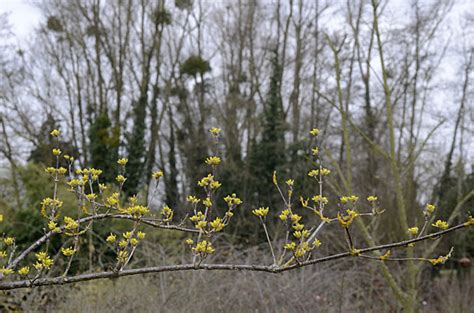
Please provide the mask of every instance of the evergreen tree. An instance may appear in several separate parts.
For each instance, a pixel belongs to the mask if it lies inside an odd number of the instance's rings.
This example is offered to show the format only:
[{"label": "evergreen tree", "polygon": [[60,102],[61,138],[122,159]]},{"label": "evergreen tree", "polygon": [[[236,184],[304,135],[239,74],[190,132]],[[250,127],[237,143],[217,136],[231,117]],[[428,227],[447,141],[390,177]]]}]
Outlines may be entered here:
[{"label": "evergreen tree", "polygon": [[117,151],[119,144],[119,138],[118,134],[112,126],[111,122],[107,113],[105,112],[99,114],[90,126],[89,133],[90,142],[89,146],[91,166],[95,168],[100,169],[103,171],[102,177],[105,182],[110,182],[114,181],[117,170]]},{"label": "evergreen tree", "polygon": [[127,137],[127,149],[128,163],[126,169],[126,173],[127,181],[124,186],[124,190],[128,196],[134,195],[138,192],[140,187],[143,182],[142,178],[144,174],[145,162],[145,130],[146,108],[147,100],[146,96],[141,96],[133,109],[133,113],[134,121],[132,131]]}]

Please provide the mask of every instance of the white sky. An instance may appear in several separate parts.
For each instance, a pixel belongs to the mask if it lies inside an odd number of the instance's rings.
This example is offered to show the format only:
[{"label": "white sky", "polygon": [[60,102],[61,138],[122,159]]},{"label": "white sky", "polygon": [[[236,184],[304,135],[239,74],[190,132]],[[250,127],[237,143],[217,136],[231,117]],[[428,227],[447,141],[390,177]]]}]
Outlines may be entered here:
[{"label": "white sky", "polygon": [[31,1],[23,0],[0,0],[0,13],[9,13],[9,21],[12,26],[12,30],[19,38],[23,38],[27,36],[39,22],[41,18],[39,10],[32,5]]}]

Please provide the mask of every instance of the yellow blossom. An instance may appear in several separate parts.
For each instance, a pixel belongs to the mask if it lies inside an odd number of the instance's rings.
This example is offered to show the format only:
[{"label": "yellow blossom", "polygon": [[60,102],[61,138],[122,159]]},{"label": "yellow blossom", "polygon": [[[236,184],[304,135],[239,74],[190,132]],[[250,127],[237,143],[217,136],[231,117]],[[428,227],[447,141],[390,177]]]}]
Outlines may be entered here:
[{"label": "yellow blossom", "polygon": [[163,218],[163,221],[168,222],[172,220],[174,212],[173,211],[168,205],[165,205],[161,210],[161,214]]},{"label": "yellow blossom", "polygon": [[268,214],[269,210],[269,208],[267,207],[260,207],[260,208],[252,210],[252,213],[257,216],[260,217],[264,217]]},{"label": "yellow blossom", "polygon": [[118,160],[117,159],[117,163],[121,166],[125,166],[128,162],[128,159],[126,158],[122,158]]},{"label": "yellow blossom", "polygon": [[8,255],[7,251],[2,250],[1,252],[0,250],[0,258],[6,258]]},{"label": "yellow blossom", "polygon": [[191,203],[194,204],[198,204],[200,201],[201,200],[196,197],[191,195],[189,195],[186,199],[186,201]]},{"label": "yellow blossom", "polygon": [[113,193],[112,195],[107,198],[107,201],[108,205],[113,206],[117,205],[119,201],[119,193]]},{"label": "yellow blossom", "polygon": [[52,150],[53,154],[53,155],[58,156],[61,154],[61,150],[56,148]]},{"label": "yellow blossom", "polygon": [[5,244],[5,245],[9,246],[14,244],[13,243],[15,242],[15,239],[12,237],[7,237],[3,239],[3,240]]},{"label": "yellow blossom", "polygon": [[203,220],[201,220],[196,224],[196,228],[199,229],[203,230],[207,225],[207,222]]},{"label": "yellow blossom", "polygon": [[130,241],[131,245],[133,246],[137,246],[139,242],[136,238],[132,238]]},{"label": "yellow blossom", "polygon": [[222,230],[225,226],[225,224],[223,223],[221,218],[217,217],[214,221],[210,222],[210,226],[212,227],[215,232],[218,232]]},{"label": "yellow blossom", "polygon": [[317,136],[319,134],[320,130],[316,128],[312,128],[314,129],[310,130],[310,132],[309,132],[311,136]]},{"label": "yellow blossom", "polygon": [[110,243],[114,243],[116,240],[116,235],[111,233],[110,233],[106,239],[106,241]]},{"label": "yellow blossom", "polygon": [[218,137],[220,132],[221,132],[221,129],[219,128],[213,127],[209,129],[209,131],[214,137]]},{"label": "yellow blossom", "polygon": [[74,230],[78,228],[79,227],[79,223],[78,223],[73,219],[71,217],[65,216],[64,219],[65,224],[65,228],[68,230]]},{"label": "yellow blossom", "polygon": [[123,175],[117,175],[116,180],[116,181],[120,183],[124,183],[126,179]]},{"label": "yellow blossom", "polygon": [[13,273],[13,270],[8,268],[5,268],[4,265],[1,269],[0,267],[0,273],[4,275],[8,275]]},{"label": "yellow blossom", "polygon": [[211,166],[216,166],[220,164],[221,162],[221,158],[217,156],[210,156],[212,157],[208,157],[205,161],[205,163]]},{"label": "yellow blossom", "polygon": [[368,198],[367,196],[367,201],[370,202],[376,202],[378,200],[376,196],[369,196]]},{"label": "yellow blossom", "polygon": [[428,261],[434,265],[440,264],[444,264],[451,256],[453,251],[453,248],[451,248],[448,254],[444,256],[439,256],[438,258],[434,259],[428,259]]},{"label": "yellow blossom", "polygon": [[127,241],[125,240],[121,240],[119,243],[119,247],[122,248],[126,247],[127,245]]},{"label": "yellow blossom", "polygon": [[433,224],[431,225],[438,228],[439,228],[443,230],[447,229],[449,226],[447,222],[446,221],[438,220]]},{"label": "yellow blossom", "polygon": [[419,230],[419,228],[417,227],[410,227],[412,228],[408,228],[408,232],[413,235],[417,235]]},{"label": "yellow blossom", "polygon": [[24,276],[29,274],[30,268],[27,266],[25,266],[23,267],[18,270],[18,274],[21,275],[23,275]]},{"label": "yellow blossom", "polygon": [[276,171],[274,171],[273,174],[272,181],[273,179],[273,184],[276,185],[278,184],[277,179]]},{"label": "yellow blossom", "polygon": [[48,226],[49,230],[53,231],[54,232],[59,232],[61,231],[56,222],[51,220],[51,221],[48,222]]},{"label": "yellow blossom", "polygon": [[224,198],[224,200],[229,206],[238,205],[242,204],[242,200],[239,198],[237,196],[234,192],[232,195],[229,195]]},{"label": "yellow blossom", "polygon": [[145,238],[146,234],[144,232],[138,231],[137,233],[137,237],[142,240]]},{"label": "yellow blossom", "polygon": [[163,171],[159,170],[161,171],[157,171],[152,174],[152,177],[157,180],[164,176],[164,175]]},{"label": "yellow blossom", "polygon": [[294,180],[292,179],[288,179],[286,182],[287,185],[291,187],[294,185]]},{"label": "yellow blossom", "polygon": [[318,239],[315,239],[313,242],[313,246],[317,247],[321,246],[322,242]]},{"label": "yellow blossom", "polygon": [[290,250],[294,250],[296,248],[296,244],[295,242],[291,242],[289,243],[288,243],[284,245],[284,249]]},{"label": "yellow blossom", "polygon": [[293,224],[292,227],[294,229],[297,231],[299,231],[303,230],[304,226],[305,225],[296,222],[296,223]]},{"label": "yellow blossom", "polygon": [[317,156],[319,153],[319,148],[318,147],[314,147],[313,149],[312,147],[312,154],[313,156]]},{"label": "yellow blossom", "polygon": [[212,202],[210,198],[208,196],[204,201],[203,199],[203,203],[206,207],[210,207],[212,206]]},{"label": "yellow blossom", "polygon": [[120,250],[117,256],[117,259],[119,263],[125,263],[128,259],[129,254],[128,251],[124,250],[121,251]]},{"label": "yellow blossom", "polygon": [[218,189],[222,184],[218,181],[214,181],[210,183],[210,188],[213,189]]},{"label": "yellow blossom", "polygon": [[283,210],[279,216],[279,217],[282,221],[286,221],[288,217],[291,213],[290,210],[286,209],[284,210]]},{"label": "yellow blossom", "polygon": [[201,240],[203,241],[197,243],[196,247],[192,248],[192,250],[196,251],[196,252],[208,254],[212,254],[215,250],[212,246],[211,242],[205,240]]},{"label": "yellow blossom", "polygon": [[71,247],[67,247],[69,248],[61,248],[61,251],[64,256],[68,257],[73,255],[76,251],[76,250]]},{"label": "yellow blossom", "polygon": [[302,216],[296,214],[292,214],[291,218],[292,222],[297,223],[302,219]]},{"label": "yellow blossom", "polygon": [[324,204],[324,205],[328,203],[328,199],[326,197],[319,195],[317,195],[312,198],[312,199],[315,203],[319,203]]},{"label": "yellow blossom", "polygon": [[37,270],[48,269],[53,265],[53,261],[49,255],[45,252],[39,252],[35,254],[37,259],[37,261],[34,266]]},{"label": "yellow blossom", "polygon": [[185,243],[188,245],[193,245],[194,243],[193,239],[189,238],[190,239],[186,239]]},{"label": "yellow blossom", "polygon": [[50,134],[51,135],[54,137],[59,137],[60,133],[61,132],[57,129],[55,129],[51,131]]}]

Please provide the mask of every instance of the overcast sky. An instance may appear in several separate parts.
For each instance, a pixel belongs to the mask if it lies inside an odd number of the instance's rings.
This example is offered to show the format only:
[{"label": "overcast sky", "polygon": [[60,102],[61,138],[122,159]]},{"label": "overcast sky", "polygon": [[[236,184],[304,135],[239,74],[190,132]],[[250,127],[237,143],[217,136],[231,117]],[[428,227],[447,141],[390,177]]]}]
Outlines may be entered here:
[{"label": "overcast sky", "polygon": [[[34,3],[42,0],[0,0],[0,14],[4,13],[8,13],[13,32],[21,45],[26,44],[28,36],[41,21],[42,19],[40,11],[34,5]],[[455,4],[443,23],[442,34],[450,44],[459,45],[459,39],[464,30],[461,22],[465,14],[474,15],[474,0],[455,0]],[[390,27],[396,26],[398,23],[402,24],[410,13],[412,0],[389,0],[389,4],[385,10],[384,15],[390,23]],[[441,84],[448,83],[458,80],[460,61],[458,55],[449,55],[448,53],[442,63],[435,81]],[[446,107],[446,103],[453,103],[447,99],[454,96],[451,94],[441,93],[434,96],[431,100],[436,109],[433,116],[446,116],[446,110],[453,112],[455,108]],[[453,124],[449,122],[440,131],[444,135],[450,136]],[[468,151],[474,149],[474,140],[470,139],[467,143]],[[469,34],[467,43],[471,45],[474,40],[474,34]],[[337,28],[338,22],[333,20],[328,22]],[[424,0],[422,3],[428,4],[435,0]],[[214,3],[219,0],[201,0],[204,2],[211,1]],[[450,112],[447,118],[456,118]],[[442,140],[439,144],[444,145],[448,143]],[[433,125],[439,121],[432,120]],[[220,0],[223,2],[235,0]],[[345,2],[346,0],[336,0]],[[262,3],[266,0],[260,0]]]}]

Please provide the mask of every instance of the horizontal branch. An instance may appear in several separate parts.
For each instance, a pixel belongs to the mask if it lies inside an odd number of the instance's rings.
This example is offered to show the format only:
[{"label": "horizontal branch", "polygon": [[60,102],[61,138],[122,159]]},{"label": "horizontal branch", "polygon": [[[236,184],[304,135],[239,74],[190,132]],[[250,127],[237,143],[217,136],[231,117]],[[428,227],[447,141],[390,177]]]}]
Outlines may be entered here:
[{"label": "horizontal branch", "polygon": [[[60,234],[61,232],[49,231],[31,245],[26,249],[6,267],[10,269],[14,269],[18,264],[20,262],[44,243],[50,238],[56,234]],[[111,219],[116,219],[137,220],[133,216],[121,214],[114,214],[104,213],[85,217],[77,220],[78,223],[84,223],[92,220]],[[152,222],[145,219],[141,219],[141,223],[157,228],[176,230],[185,232],[198,233],[199,231],[195,229],[189,229],[184,227],[173,225],[163,225]],[[64,225],[60,227],[61,231],[65,229]]]},{"label": "horizontal branch", "polygon": [[[201,270],[236,271],[253,271],[273,273],[279,273],[307,266],[330,261],[352,256],[352,252],[341,253],[315,259],[285,267],[257,265],[216,264],[202,264],[198,265],[190,264],[174,265],[151,267],[123,270],[118,272],[110,271],[82,274],[74,276],[46,278],[37,279],[33,281],[27,280],[0,283],[0,290],[8,290],[40,286],[60,285],[92,280],[111,278],[115,278],[142,274],[166,272]],[[467,223],[463,223],[441,231],[420,237],[408,240],[365,248],[358,250],[359,254],[373,251],[389,249],[406,246],[409,244],[436,238],[449,233],[469,226]]]}]

